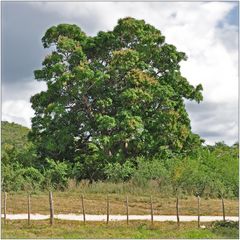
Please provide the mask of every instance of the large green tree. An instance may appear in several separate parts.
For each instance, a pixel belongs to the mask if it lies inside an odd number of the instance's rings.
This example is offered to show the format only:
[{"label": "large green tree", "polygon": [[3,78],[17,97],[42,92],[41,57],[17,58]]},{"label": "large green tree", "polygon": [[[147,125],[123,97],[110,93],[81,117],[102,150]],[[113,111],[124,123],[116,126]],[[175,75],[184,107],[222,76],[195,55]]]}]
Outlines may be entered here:
[{"label": "large green tree", "polygon": [[162,158],[170,154],[182,153],[190,151],[201,142],[199,136],[191,132],[190,122],[183,99],[194,100],[198,102],[202,100],[201,85],[194,87],[181,75],[179,62],[186,59],[185,53],[177,51],[175,46],[165,43],[165,39],[159,30],[141,20],[130,18],[119,19],[117,26],[112,31],[100,32],[94,37],[87,36],[77,25],[62,24],[49,28],[42,39],[43,47],[53,50],[44,60],[42,70],[35,70],[35,79],[46,82],[48,89],[33,96],[31,100],[35,115],[32,121],[32,129],[30,137],[37,147],[39,156],[43,158],[49,157],[58,160],[66,160],[77,164],[79,169],[84,169],[82,177],[96,179],[104,177],[102,169],[109,162],[118,162],[122,164],[128,160],[134,161],[137,156],[142,156],[148,158]]}]

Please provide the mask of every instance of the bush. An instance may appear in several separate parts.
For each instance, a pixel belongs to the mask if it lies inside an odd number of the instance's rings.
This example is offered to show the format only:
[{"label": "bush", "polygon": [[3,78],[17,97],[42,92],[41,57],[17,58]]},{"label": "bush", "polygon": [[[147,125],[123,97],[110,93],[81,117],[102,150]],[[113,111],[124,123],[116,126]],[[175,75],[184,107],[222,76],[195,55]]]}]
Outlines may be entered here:
[{"label": "bush", "polygon": [[84,164],[80,163],[81,162],[78,162],[74,163],[74,164],[72,168],[70,176],[71,178],[76,180],[77,184],[78,183],[83,179],[85,175],[84,174]]},{"label": "bush", "polygon": [[17,191],[21,190],[23,183],[24,185],[24,180],[22,176],[18,173],[21,169],[22,168],[18,165],[20,164],[2,164],[2,187],[3,191]]},{"label": "bush", "polygon": [[215,234],[220,235],[224,237],[224,238],[231,239],[238,239],[239,237],[239,222],[229,221],[216,221],[212,223],[211,228],[212,232],[217,233]]},{"label": "bush", "polygon": [[42,184],[44,180],[44,176],[40,173],[40,171],[35,168],[31,167],[30,167],[22,170],[22,175],[24,179],[24,190],[30,190],[28,191],[38,190],[42,188]]},{"label": "bush", "polygon": [[49,158],[46,159],[47,163],[46,169],[44,172],[44,178],[45,176],[44,183],[44,187],[48,189],[58,189],[62,190],[67,187],[68,179],[68,166],[66,163],[62,162],[55,161],[52,159],[47,159]]},{"label": "bush", "polygon": [[133,173],[134,173],[135,169],[134,165],[130,161],[126,161],[125,163],[121,165],[121,164],[117,162],[118,163],[109,163],[105,166],[104,171],[104,172],[106,175],[108,180],[115,182],[119,182],[129,180]]},{"label": "bush", "polygon": [[159,187],[163,186],[167,181],[168,177],[168,173],[162,161],[157,159],[149,160],[147,161],[141,158],[138,158],[137,161],[137,169],[134,173],[133,178],[133,182],[137,184],[139,186],[147,186],[148,182],[151,180],[156,180],[158,183]]},{"label": "bush", "polygon": [[41,189],[44,178],[44,176],[36,169],[32,167],[26,168],[25,168],[20,164],[14,163],[16,164],[9,165],[11,164],[4,165],[2,166],[3,170],[2,172],[3,176],[2,181],[3,190],[8,191],[17,191],[24,190],[33,191]]},{"label": "bush", "polygon": [[239,223],[234,221],[216,221],[212,223],[211,227],[214,228],[222,228],[220,227],[227,228],[234,228],[239,229]]}]

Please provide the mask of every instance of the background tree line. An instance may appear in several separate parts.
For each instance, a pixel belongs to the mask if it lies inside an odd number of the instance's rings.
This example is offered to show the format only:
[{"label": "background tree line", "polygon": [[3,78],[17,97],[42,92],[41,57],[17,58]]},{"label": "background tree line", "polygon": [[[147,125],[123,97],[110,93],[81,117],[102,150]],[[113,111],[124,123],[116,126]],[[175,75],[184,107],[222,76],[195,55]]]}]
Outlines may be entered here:
[{"label": "background tree line", "polygon": [[[201,147],[191,155],[182,158],[178,157],[163,159],[152,159],[136,158],[136,165],[129,161],[122,164],[118,163],[108,163],[103,166],[102,173],[98,179],[102,181],[108,181],[117,183],[130,181],[137,186],[143,188],[151,186],[152,182],[158,186],[160,192],[165,192],[169,195],[173,196],[177,194],[184,195],[196,195],[212,197],[238,197],[238,151],[239,143],[229,146],[221,142],[211,146]],[[20,190],[34,191],[45,190],[51,188],[62,190],[68,187],[68,180],[73,179],[79,181],[86,179],[85,168],[89,167],[87,162],[83,165],[75,164],[65,161],[61,162],[47,158],[44,165],[41,164],[39,157],[36,153],[36,148],[32,143],[27,140],[27,135],[30,130],[20,125],[14,123],[2,122],[2,185],[4,190],[9,191],[22,191]],[[101,166],[96,166],[97,170]]]}]

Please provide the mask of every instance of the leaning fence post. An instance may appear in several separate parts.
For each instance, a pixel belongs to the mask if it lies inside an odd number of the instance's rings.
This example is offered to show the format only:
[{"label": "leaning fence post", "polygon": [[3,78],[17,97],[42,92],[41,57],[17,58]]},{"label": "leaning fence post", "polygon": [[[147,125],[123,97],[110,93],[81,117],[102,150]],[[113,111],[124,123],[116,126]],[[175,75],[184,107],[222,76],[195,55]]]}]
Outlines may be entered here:
[{"label": "leaning fence post", "polygon": [[84,199],[83,195],[81,195],[82,206],[83,220],[85,225],[86,218],[85,217],[85,210],[84,203]]},{"label": "leaning fence post", "polygon": [[53,225],[54,221],[54,213],[53,198],[51,190],[49,193],[49,197],[50,211],[50,224]]},{"label": "leaning fence post", "polygon": [[129,217],[128,204],[128,196],[126,196],[126,208],[127,222],[127,226],[129,223]]},{"label": "leaning fence post", "polygon": [[109,196],[107,194],[107,225],[109,222]]},{"label": "leaning fence post", "polygon": [[179,199],[177,196],[176,203],[176,208],[177,222],[178,227],[180,225],[179,216]]},{"label": "leaning fence post", "polygon": [[152,196],[150,196],[150,200],[151,210],[151,224],[153,224],[153,207]]},{"label": "leaning fence post", "polygon": [[198,228],[200,228],[200,196],[199,195],[197,196],[198,200]]},{"label": "leaning fence post", "polygon": [[6,224],[6,219],[7,205],[7,194],[8,193],[4,192],[4,224]]},{"label": "leaning fence post", "polygon": [[28,194],[28,225],[30,225],[30,217],[31,207],[30,203],[31,205],[30,198],[30,194]]}]

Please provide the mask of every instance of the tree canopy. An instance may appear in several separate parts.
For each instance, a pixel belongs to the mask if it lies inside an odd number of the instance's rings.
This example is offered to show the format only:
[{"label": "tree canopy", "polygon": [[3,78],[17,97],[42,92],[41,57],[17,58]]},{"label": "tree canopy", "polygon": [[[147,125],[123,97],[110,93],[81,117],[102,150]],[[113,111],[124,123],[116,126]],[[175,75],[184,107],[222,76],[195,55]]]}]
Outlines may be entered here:
[{"label": "tree canopy", "polygon": [[159,30],[141,20],[129,18],[120,19],[112,31],[105,32],[101,31],[95,37],[87,36],[77,25],[63,24],[49,28],[42,39],[43,46],[53,51],[42,62],[43,68],[35,71],[35,78],[39,81],[44,81],[47,85],[47,90],[34,95],[31,99],[32,106],[35,111],[35,115],[32,120],[32,130],[29,138],[35,143],[39,156],[43,159],[47,157],[61,161],[67,161],[78,164],[79,169],[84,169],[85,178],[99,179],[104,177],[103,167],[109,163],[117,163],[124,164],[127,160],[135,164],[136,157],[156,158],[160,159],[177,154],[187,153],[202,143],[200,137],[191,131],[190,120],[184,104],[184,99],[193,100],[198,102],[202,101],[201,84],[194,87],[181,74],[179,62],[187,59],[185,53],[178,51],[175,46],[165,43],[165,39]]}]

